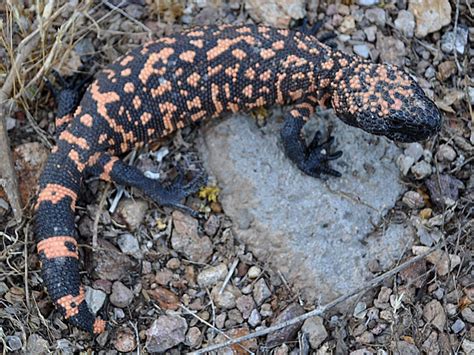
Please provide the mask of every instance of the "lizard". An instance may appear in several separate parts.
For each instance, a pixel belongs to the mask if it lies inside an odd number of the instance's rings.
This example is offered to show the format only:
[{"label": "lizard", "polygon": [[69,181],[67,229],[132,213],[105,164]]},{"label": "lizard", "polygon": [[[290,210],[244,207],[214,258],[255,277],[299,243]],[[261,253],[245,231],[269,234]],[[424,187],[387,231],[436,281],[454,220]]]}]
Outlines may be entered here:
[{"label": "lizard", "polygon": [[259,25],[221,26],[196,27],[151,41],[128,52],[97,73],[82,95],[73,90],[63,90],[58,101],[56,144],[53,148],[40,177],[35,213],[35,235],[44,283],[53,302],[70,324],[93,334],[100,334],[106,327],[106,321],[92,313],[85,302],[85,291],[79,276],[80,267],[74,213],[81,184],[86,176],[96,176],[103,180],[137,188],[159,205],[181,209],[196,216],[197,212],[181,202],[184,198],[196,192],[205,183],[201,173],[186,184],[181,180],[167,185],[147,177],[137,168],[124,163],[119,157],[134,148],[144,145],[152,138],[168,136],[177,130],[197,122],[234,112],[277,105],[290,107],[285,114],[280,134],[286,156],[305,174],[318,178],[322,175],[342,176],[329,163],[342,155],[341,151],[331,152],[332,137],[321,143],[318,133],[309,145],[302,138],[302,128],[318,106],[330,105],[342,122],[376,135],[383,135],[394,141],[409,142],[424,140],[438,132],[442,124],[441,112],[414,79],[401,68],[388,64],[377,64],[332,48],[321,42],[311,33],[302,30],[280,29]]}]

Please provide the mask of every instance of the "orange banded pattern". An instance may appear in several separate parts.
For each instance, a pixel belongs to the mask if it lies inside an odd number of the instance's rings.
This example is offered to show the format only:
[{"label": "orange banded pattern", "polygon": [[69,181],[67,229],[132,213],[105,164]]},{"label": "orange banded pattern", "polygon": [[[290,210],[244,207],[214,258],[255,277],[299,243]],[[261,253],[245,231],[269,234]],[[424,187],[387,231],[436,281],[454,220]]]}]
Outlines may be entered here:
[{"label": "orange banded pattern", "polygon": [[[62,257],[70,257],[78,259],[77,242],[74,237],[66,236],[56,236],[45,239],[41,241],[37,244],[37,249],[38,253],[44,253],[47,259],[50,259]],[[73,248],[69,248],[65,243],[69,243]]]}]

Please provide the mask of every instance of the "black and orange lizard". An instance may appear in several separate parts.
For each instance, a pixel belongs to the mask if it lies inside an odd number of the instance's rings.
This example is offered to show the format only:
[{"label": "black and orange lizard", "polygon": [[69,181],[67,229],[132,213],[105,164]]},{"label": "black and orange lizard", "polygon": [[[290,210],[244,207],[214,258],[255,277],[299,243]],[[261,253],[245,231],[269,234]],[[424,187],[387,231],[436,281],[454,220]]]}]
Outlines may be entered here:
[{"label": "black and orange lizard", "polygon": [[269,28],[262,26],[214,26],[195,28],[150,42],[129,52],[98,73],[78,103],[76,92],[64,93],[58,102],[57,141],[42,173],[36,207],[36,226],[35,231],[43,278],[50,296],[71,324],[92,333],[101,333],[105,328],[105,321],[95,317],[87,307],[79,274],[79,261],[74,220],[75,205],[84,176],[94,175],[104,180],[139,188],[156,203],[197,214],[181,202],[185,197],[195,192],[204,182],[200,175],[186,185],[179,182],[167,186],[147,177],[135,167],[126,164],[118,157],[133,148],[145,144],[152,138],[165,136],[194,122],[232,112],[276,105],[293,105],[285,115],[281,136],[286,154],[296,166],[306,174],[315,177],[325,174],[341,176],[327,164],[342,155],[341,151],[329,153],[331,139],[321,144],[316,137],[308,147],[301,137],[302,127],[314,112],[315,106],[330,103],[338,117],[346,123],[377,135],[383,135],[393,140],[404,142],[423,140],[439,131],[441,124],[440,112],[415,81],[404,71],[392,65],[375,64],[330,48],[305,31]]}]

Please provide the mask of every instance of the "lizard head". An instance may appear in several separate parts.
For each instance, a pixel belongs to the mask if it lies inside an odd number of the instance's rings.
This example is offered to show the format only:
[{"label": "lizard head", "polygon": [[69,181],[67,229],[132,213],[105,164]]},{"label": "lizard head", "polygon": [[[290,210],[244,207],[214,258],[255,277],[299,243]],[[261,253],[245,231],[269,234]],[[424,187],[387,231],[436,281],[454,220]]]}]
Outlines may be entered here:
[{"label": "lizard head", "polygon": [[332,105],[336,113],[345,123],[362,129],[372,134],[383,135],[393,140],[401,142],[411,142],[424,140],[438,132],[442,124],[441,113],[434,103],[427,97],[419,85],[404,71],[392,65],[371,64],[366,62],[356,62],[339,70],[333,83]]}]

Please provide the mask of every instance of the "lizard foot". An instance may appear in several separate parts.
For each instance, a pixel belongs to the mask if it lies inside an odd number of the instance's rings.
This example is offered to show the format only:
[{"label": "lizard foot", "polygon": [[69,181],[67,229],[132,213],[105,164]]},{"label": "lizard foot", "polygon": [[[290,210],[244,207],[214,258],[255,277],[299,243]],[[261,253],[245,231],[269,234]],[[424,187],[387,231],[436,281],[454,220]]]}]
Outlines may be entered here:
[{"label": "lizard foot", "polygon": [[331,168],[329,165],[330,161],[337,159],[343,155],[342,151],[337,151],[333,153],[330,153],[330,149],[335,137],[329,136],[327,140],[321,143],[319,143],[321,135],[320,131],[316,133],[312,141],[308,147],[306,159],[300,163],[299,168],[308,175],[319,178],[321,174],[331,175],[336,177],[340,177],[342,176],[340,172]]}]

